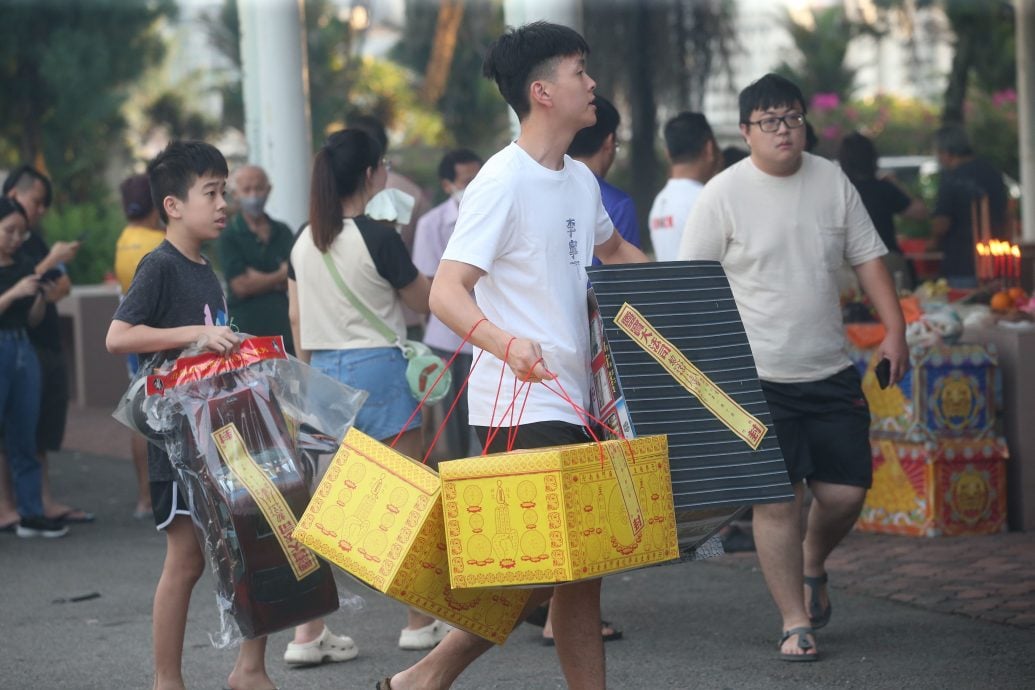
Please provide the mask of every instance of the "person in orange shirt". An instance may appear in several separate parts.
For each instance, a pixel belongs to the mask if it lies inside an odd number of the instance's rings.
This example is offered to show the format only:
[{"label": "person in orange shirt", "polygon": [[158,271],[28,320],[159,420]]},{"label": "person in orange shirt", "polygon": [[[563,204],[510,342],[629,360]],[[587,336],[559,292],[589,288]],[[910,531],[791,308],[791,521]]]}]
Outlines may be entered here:
[{"label": "person in orange shirt", "polygon": [[[142,258],[164,241],[165,234],[151,196],[151,191],[147,176],[143,174],[135,174],[125,179],[120,186],[123,209],[129,224],[124,228],[117,241],[115,256],[115,274],[120,286],[121,294],[126,294]],[[133,517],[140,519],[150,515],[152,510],[147,470],[147,440],[142,436],[136,433],[131,440],[131,453],[137,479],[138,495]],[[138,355],[130,354],[127,358],[127,368],[131,380],[136,378],[139,367]]]}]

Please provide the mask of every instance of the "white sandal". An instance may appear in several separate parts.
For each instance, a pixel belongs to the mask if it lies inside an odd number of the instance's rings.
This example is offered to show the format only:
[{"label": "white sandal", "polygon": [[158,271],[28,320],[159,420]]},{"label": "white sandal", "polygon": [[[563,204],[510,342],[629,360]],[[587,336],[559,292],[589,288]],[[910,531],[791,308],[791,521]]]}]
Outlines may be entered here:
[{"label": "white sandal", "polygon": [[355,658],[358,654],[358,649],[352,639],[346,636],[336,636],[325,626],[320,636],[309,643],[289,643],[284,654],[284,660],[288,665],[300,666],[316,665],[329,662],[343,662]]}]

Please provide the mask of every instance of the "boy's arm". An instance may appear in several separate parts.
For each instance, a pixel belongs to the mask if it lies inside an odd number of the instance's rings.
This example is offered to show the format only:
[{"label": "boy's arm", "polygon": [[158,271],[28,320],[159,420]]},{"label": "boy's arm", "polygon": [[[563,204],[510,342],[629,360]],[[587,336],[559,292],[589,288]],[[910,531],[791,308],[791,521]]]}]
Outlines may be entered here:
[{"label": "boy's arm", "polygon": [[594,254],[604,264],[645,263],[649,260],[644,253],[623,238],[616,230],[608,240],[594,248]]},{"label": "boy's arm", "polygon": [[891,364],[891,382],[896,383],[903,377],[910,367],[909,352],[905,337],[905,322],[892,279],[882,259],[879,257],[853,267],[855,272],[864,291],[869,298],[886,330],[886,335],[878,349],[879,358],[887,357]]},{"label": "boy's arm", "polygon": [[172,328],[157,328],[141,324],[135,325],[117,319],[112,321],[106,339],[106,349],[113,354],[147,353],[173,349],[182,349],[196,343],[209,350],[223,354],[231,352],[240,344],[240,338],[227,326],[188,326]]},{"label": "boy's arm", "polygon": [[[486,272],[470,264],[444,259],[440,263],[431,287],[430,304],[432,313],[457,334],[464,336],[477,324],[485,319],[485,315],[477,305],[471,295],[475,284]],[[529,339],[515,337],[489,321],[485,320],[474,331],[470,338],[471,343],[506,362],[518,379],[535,382],[554,379],[540,360],[543,354],[539,343]]]}]

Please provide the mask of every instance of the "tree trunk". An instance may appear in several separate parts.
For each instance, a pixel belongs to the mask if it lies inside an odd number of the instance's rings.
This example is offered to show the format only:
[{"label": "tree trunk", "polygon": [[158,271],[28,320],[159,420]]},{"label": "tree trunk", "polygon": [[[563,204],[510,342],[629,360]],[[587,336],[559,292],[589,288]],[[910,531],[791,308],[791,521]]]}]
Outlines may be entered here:
[{"label": "tree trunk", "polygon": [[634,10],[630,44],[627,51],[629,72],[629,97],[632,114],[632,137],[631,141],[632,185],[631,193],[637,208],[641,231],[645,246],[649,244],[646,220],[653,197],[658,188],[658,162],[655,145],[656,109],[654,86],[652,82],[652,65],[651,0],[637,0]]},{"label": "tree trunk", "polygon": [[942,120],[943,125],[954,124],[962,124],[964,120],[963,106],[966,96],[969,77],[974,58],[974,37],[971,32],[958,26],[953,27],[956,34],[956,47],[945,93]]},{"label": "tree trunk", "polygon": [[456,46],[459,28],[463,17],[464,9],[462,0],[441,0],[434,40],[426,72],[422,98],[427,105],[435,105],[441,98],[445,91]]}]

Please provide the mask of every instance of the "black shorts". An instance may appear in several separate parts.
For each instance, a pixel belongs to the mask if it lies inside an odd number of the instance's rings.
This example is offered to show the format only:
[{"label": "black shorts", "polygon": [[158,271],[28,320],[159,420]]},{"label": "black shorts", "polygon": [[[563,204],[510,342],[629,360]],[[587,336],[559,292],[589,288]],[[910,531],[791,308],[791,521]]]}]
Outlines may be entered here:
[{"label": "black shorts", "polygon": [[64,352],[37,347],[36,352],[40,363],[41,383],[41,396],[40,411],[36,434],[38,451],[57,451],[61,449],[65,432],[69,399],[68,371]]},{"label": "black shorts", "polygon": [[796,484],[804,480],[869,488],[872,481],[872,463],[869,439],[870,412],[861,387],[861,378],[853,365],[821,381],[801,383],[781,383],[761,381],[762,390],[767,400],[780,447],[784,456],[791,483]]},{"label": "black shorts", "polygon": [[178,483],[173,480],[149,482],[154,520],[158,530],[165,530],[177,515],[183,515],[190,516],[189,504],[179,487]]},{"label": "black shorts", "polygon": [[[561,421],[545,421],[519,425],[512,449],[531,449],[592,442],[593,438],[585,427]],[[507,451],[510,427],[502,427],[494,436],[488,452],[495,453]],[[472,426],[483,449],[489,432],[489,427]]]}]

